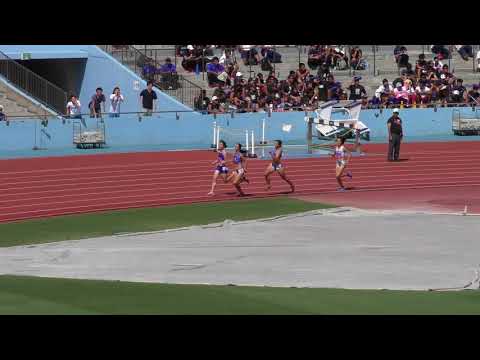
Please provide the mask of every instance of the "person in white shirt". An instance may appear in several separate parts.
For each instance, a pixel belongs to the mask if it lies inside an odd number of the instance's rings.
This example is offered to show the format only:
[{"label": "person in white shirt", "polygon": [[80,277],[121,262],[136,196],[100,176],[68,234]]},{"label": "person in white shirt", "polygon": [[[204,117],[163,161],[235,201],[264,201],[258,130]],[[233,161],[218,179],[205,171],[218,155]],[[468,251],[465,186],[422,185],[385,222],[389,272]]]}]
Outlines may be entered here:
[{"label": "person in white shirt", "polygon": [[71,95],[70,100],[67,104],[67,115],[71,118],[81,118],[81,106],[80,102],[75,95]]},{"label": "person in white shirt", "polygon": [[375,92],[375,96],[379,99],[380,99],[382,94],[390,94],[394,91],[394,87],[390,84],[389,83],[387,79],[383,79],[382,83],[383,84],[379,86]]},{"label": "person in white shirt", "polygon": [[431,94],[431,88],[428,87],[426,83],[427,82],[419,82],[419,84],[415,89],[415,90],[419,97],[420,101],[420,102],[422,105],[426,104],[430,102]]},{"label": "person in white shirt", "polygon": [[120,104],[124,102],[124,98],[122,94],[120,92],[120,88],[116,86],[113,90],[112,94],[110,96],[110,105],[109,116],[112,117],[119,117],[120,115]]}]

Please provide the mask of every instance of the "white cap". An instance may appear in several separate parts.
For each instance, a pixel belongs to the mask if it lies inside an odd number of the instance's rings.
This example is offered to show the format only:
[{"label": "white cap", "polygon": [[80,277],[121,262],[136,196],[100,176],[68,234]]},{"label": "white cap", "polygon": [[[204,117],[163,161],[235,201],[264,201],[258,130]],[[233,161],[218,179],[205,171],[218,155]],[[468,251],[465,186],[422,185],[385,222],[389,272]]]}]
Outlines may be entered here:
[{"label": "white cap", "polygon": [[4,109],[3,105],[0,105],[0,110],[3,110]]},{"label": "white cap", "polygon": [[241,72],[237,72],[236,75],[237,77],[241,77],[242,75],[242,73]]},{"label": "white cap", "polygon": [[187,49],[189,50],[193,50],[195,48],[191,45],[187,45]]},{"label": "white cap", "polygon": [[219,98],[217,96],[213,96],[212,99],[212,100],[216,100]]},{"label": "white cap", "polygon": [[393,113],[399,113],[399,109],[398,108],[394,108],[393,111]]}]

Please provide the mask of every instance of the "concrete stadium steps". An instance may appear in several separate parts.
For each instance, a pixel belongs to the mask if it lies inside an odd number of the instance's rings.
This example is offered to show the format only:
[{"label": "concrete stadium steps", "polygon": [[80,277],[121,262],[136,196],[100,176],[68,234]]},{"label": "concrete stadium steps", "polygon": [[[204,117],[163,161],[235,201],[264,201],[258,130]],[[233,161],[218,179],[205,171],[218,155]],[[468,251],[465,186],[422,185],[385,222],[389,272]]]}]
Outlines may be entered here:
[{"label": "concrete stadium steps", "polygon": [[4,113],[11,117],[14,116],[34,116],[45,115],[45,110],[35,104],[28,99],[6,86],[0,82],[0,104],[4,106]]},{"label": "concrete stadium steps", "polygon": [[[383,78],[386,78],[392,81],[399,76],[399,70],[394,58],[393,52],[395,45],[378,45],[375,52],[375,74],[374,71],[374,55],[372,45],[359,45],[369,66],[367,70],[356,71],[342,70],[331,70],[337,80],[346,86],[351,82],[351,78],[355,75],[362,76],[362,83],[367,90],[369,97],[373,96],[375,90],[380,85]],[[289,47],[279,47],[275,49],[282,55],[282,63],[274,64],[275,72],[280,79],[286,78],[289,71],[298,69],[298,61],[307,63],[308,59],[308,46],[302,46],[300,49],[300,58],[298,47],[294,46]],[[450,67],[457,77],[461,77],[466,85],[480,82],[480,73],[473,71],[473,60],[465,62],[456,51],[453,51],[450,61]],[[194,73],[186,72],[181,65],[181,58],[177,58],[177,71],[190,81],[207,90],[207,96],[211,97],[213,93],[214,89],[209,87],[206,78],[202,80],[202,73],[198,76]],[[420,54],[424,53],[427,60],[433,59],[433,55],[430,51],[430,45],[406,45],[410,58],[410,62],[414,65]],[[239,52],[235,51],[235,56],[239,65],[239,70],[247,80],[250,75],[254,76],[258,73],[263,73],[265,77],[268,72],[262,71],[260,65],[251,66],[245,66],[241,60]],[[167,49],[173,47],[170,45],[147,45],[147,49]],[[220,57],[223,52],[219,49],[214,49],[214,55]],[[142,45],[134,45],[140,50],[146,48]],[[128,60],[134,67],[134,58]],[[316,74],[316,70],[312,70],[312,73]],[[443,63],[449,64],[448,60]]]}]

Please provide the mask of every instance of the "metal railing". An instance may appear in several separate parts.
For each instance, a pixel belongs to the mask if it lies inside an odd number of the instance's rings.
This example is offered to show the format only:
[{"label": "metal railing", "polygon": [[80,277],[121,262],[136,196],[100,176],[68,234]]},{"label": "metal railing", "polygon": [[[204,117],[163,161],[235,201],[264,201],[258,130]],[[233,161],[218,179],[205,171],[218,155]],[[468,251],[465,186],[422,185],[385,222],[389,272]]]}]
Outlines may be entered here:
[{"label": "metal railing", "polygon": [[67,94],[64,90],[38,75],[26,67],[12,59],[0,51],[0,74],[4,77],[11,83],[42,104],[58,113],[64,113],[67,100]]},{"label": "metal railing", "polygon": [[[182,103],[193,108],[194,104],[194,99],[200,95],[202,88],[190,81],[180,74],[176,74],[172,76],[164,76],[158,73],[152,74],[144,74],[144,66],[148,64],[152,65],[158,70],[161,65],[158,61],[167,57],[172,58],[170,51],[175,55],[174,49],[169,50],[161,49],[147,50],[146,54],[131,45],[122,45],[118,46],[112,45],[97,45],[103,50],[131,69],[145,80],[152,80],[156,86],[164,92],[178,100]],[[159,55],[160,51],[163,51],[161,58]]]}]

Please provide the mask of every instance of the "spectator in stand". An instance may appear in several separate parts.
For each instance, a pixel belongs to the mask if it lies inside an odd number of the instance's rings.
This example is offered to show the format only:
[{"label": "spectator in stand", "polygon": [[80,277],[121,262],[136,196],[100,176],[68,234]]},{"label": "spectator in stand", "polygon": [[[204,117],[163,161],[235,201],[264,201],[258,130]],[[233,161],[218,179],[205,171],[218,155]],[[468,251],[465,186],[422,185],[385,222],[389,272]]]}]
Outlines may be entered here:
[{"label": "spectator in stand", "polygon": [[306,67],[304,63],[301,63],[300,62],[299,67],[296,72],[296,76],[297,80],[305,81],[305,80],[310,74],[309,70]]},{"label": "spectator in stand", "polygon": [[143,111],[145,116],[151,116],[154,111],[156,111],[156,105],[157,95],[155,91],[153,89],[153,82],[148,80],[147,84],[147,88],[143,90],[140,94],[140,100],[142,105]]},{"label": "spectator in stand", "polygon": [[435,56],[433,60],[432,70],[437,74],[439,74],[441,71],[443,67],[443,63],[441,62],[437,56]]},{"label": "spectator in stand", "polygon": [[474,57],[472,45],[455,45],[455,47],[460,55],[464,61],[469,61],[469,59]]},{"label": "spectator in stand", "polygon": [[366,95],[366,91],[363,85],[360,84],[361,77],[356,75],[353,79],[352,83],[348,88],[350,92],[349,100],[361,100],[363,95]]},{"label": "spectator in stand", "polygon": [[396,45],[396,47],[394,49],[394,54],[395,60],[397,64],[399,63],[399,59],[400,55],[405,53],[407,52],[407,48],[403,45]]},{"label": "spectator in stand", "polygon": [[375,96],[378,100],[377,104],[381,104],[387,107],[392,100],[394,88],[388,81],[387,79],[383,79],[382,83],[379,87],[375,92]]},{"label": "spectator in stand", "polygon": [[76,119],[81,119],[81,106],[80,102],[76,96],[71,94],[70,99],[70,100],[67,104],[67,113],[68,117]]},{"label": "spectator in stand", "polygon": [[439,60],[447,59],[450,58],[450,51],[447,49],[446,49],[444,45],[432,45],[431,49],[432,53],[436,55],[437,56]]},{"label": "spectator in stand", "polygon": [[152,59],[147,59],[146,58],[145,63],[142,69],[142,74],[144,79],[148,81],[153,81],[155,80],[155,76],[157,72],[157,69]]},{"label": "spectator in stand", "polygon": [[480,105],[480,94],[479,90],[480,86],[478,84],[474,84],[472,89],[468,91],[467,96],[468,103],[471,105]]},{"label": "spectator in stand", "polygon": [[332,64],[335,70],[337,69],[341,70],[345,70],[348,69],[349,60],[347,55],[343,47],[340,46],[338,47],[333,48],[332,55]]},{"label": "spectator in stand", "polygon": [[404,104],[408,103],[408,94],[405,90],[405,87],[399,84],[398,84],[394,91],[395,104]]},{"label": "spectator in stand", "polygon": [[418,78],[422,75],[420,74],[426,74],[427,72],[427,68],[428,64],[426,60],[425,61],[425,56],[424,54],[420,54],[418,59],[416,63],[416,68],[415,70],[417,78]]},{"label": "spectator in stand", "polygon": [[405,68],[411,67],[411,65],[409,62],[409,56],[405,47],[404,50],[399,53],[397,57],[397,64],[399,69]]},{"label": "spectator in stand", "polygon": [[223,65],[219,64],[219,60],[218,57],[214,57],[211,62],[207,65],[207,72],[208,84],[211,86],[216,86],[221,83],[225,83],[217,78],[221,73],[225,72],[225,69]]},{"label": "spectator in stand", "polygon": [[178,88],[178,75],[176,69],[176,65],[172,64],[171,60],[168,56],[165,60],[165,64],[162,65],[158,71],[161,77],[160,83],[164,86],[161,86],[165,89],[169,89],[170,90]]},{"label": "spectator in stand", "polygon": [[224,103],[226,103],[227,99],[225,90],[223,84],[219,84],[217,88],[216,87],[213,93],[213,96],[216,96],[219,102],[223,104]]},{"label": "spectator in stand", "polygon": [[277,52],[274,50],[272,45],[264,45],[261,50],[261,54],[264,58],[268,59],[269,62],[274,63],[280,63],[282,62],[281,58],[281,54]]},{"label": "spectator in stand", "polygon": [[186,71],[191,72],[198,72],[205,71],[204,65],[210,61],[207,56],[204,56],[204,50],[201,46],[195,45],[188,45],[184,53],[182,62],[182,66]]},{"label": "spectator in stand", "polygon": [[224,106],[221,104],[216,96],[212,96],[211,102],[208,105],[208,112],[211,113],[224,113],[225,111]]},{"label": "spectator in stand", "polygon": [[451,93],[450,102],[459,104],[464,103],[467,101],[466,96],[467,92],[465,87],[463,85],[463,79],[456,79],[452,85],[451,89]]},{"label": "spectator in stand", "polygon": [[427,81],[425,80],[420,80],[419,83],[415,89],[415,91],[417,95],[417,100],[416,102],[421,104],[422,107],[425,107],[431,100],[431,90],[427,85]]},{"label": "spectator in stand", "polygon": [[254,45],[241,45],[239,49],[241,56],[245,66],[254,65],[258,65],[261,61],[261,57]]},{"label": "spectator in stand", "polygon": [[310,69],[315,70],[324,62],[323,57],[324,59],[322,47],[321,45],[314,45],[309,48],[308,55],[308,62],[307,62]]},{"label": "spectator in stand", "polygon": [[351,49],[350,54],[350,65],[352,69],[361,70],[363,70],[363,67],[359,65],[361,65],[362,53],[361,49],[357,46],[355,46]]},{"label": "spectator in stand", "polygon": [[416,95],[415,89],[413,85],[413,81],[410,79],[406,79],[402,88],[402,90],[407,97],[407,105],[411,106],[412,104],[416,103],[417,93]]},{"label": "spectator in stand", "polygon": [[195,98],[194,102],[195,110],[200,111],[206,113],[208,110],[208,106],[210,102],[210,100],[207,96],[206,94],[206,90],[201,90],[201,92],[199,96]]},{"label": "spectator in stand", "polygon": [[0,105],[0,121],[7,121],[7,117],[5,113],[4,114],[4,109],[3,105]]},{"label": "spectator in stand", "polygon": [[120,115],[120,104],[124,102],[124,98],[120,91],[120,87],[115,87],[113,90],[112,94],[110,96],[110,107],[109,116],[112,117],[119,117]]},{"label": "spectator in stand", "polygon": [[90,117],[93,118],[100,118],[101,114],[105,112],[105,105],[106,99],[104,94],[103,93],[103,89],[100,87],[98,87],[95,94],[91,96],[91,100],[88,105],[90,110]]}]

